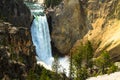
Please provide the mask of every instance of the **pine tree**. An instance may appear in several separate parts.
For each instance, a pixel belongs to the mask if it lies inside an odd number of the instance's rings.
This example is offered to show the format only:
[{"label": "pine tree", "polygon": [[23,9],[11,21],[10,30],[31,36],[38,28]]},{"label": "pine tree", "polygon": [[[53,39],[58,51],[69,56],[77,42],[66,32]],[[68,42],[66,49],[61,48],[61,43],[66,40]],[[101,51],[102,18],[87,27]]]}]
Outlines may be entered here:
[{"label": "pine tree", "polygon": [[47,70],[43,69],[40,77],[40,80],[51,80],[48,75],[48,74]]},{"label": "pine tree", "polygon": [[95,60],[96,66],[98,66],[101,70],[102,74],[105,74],[107,70],[106,70],[109,66],[110,68],[111,63],[110,60],[110,56],[108,52],[107,51],[103,51],[99,57]]},{"label": "pine tree", "polygon": [[55,73],[54,78],[55,80],[59,80],[58,71],[60,67],[60,63],[57,56],[56,57],[55,55],[54,60],[52,64],[52,69]]},{"label": "pine tree", "polygon": [[93,53],[93,49],[91,43],[88,41],[87,47],[88,53],[87,59],[88,67],[92,68],[93,62],[92,64]]},{"label": "pine tree", "polygon": [[85,66],[90,69],[91,72],[93,65],[93,60],[92,62],[93,56],[93,49],[91,44],[89,40],[85,45],[84,47],[84,51],[83,49],[84,53],[85,64],[87,64]]},{"label": "pine tree", "polygon": [[72,61],[72,65],[73,75],[74,73],[73,77],[75,77],[75,80],[78,80],[81,76],[80,77],[81,73],[80,75],[82,65],[83,57],[83,46],[79,46],[76,50],[74,55],[73,53]]},{"label": "pine tree", "polygon": [[91,43],[88,41],[85,45],[81,44],[74,50],[74,54],[70,56],[72,56],[71,59],[72,64],[71,62],[72,66],[71,64],[72,68],[71,68],[73,71],[73,75],[74,73],[75,80],[86,80],[84,79],[88,77],[88,71],[89,69],[92,70],[91,68],[93,67],[93,60],[92,62],[93,54],[93,49]]}]

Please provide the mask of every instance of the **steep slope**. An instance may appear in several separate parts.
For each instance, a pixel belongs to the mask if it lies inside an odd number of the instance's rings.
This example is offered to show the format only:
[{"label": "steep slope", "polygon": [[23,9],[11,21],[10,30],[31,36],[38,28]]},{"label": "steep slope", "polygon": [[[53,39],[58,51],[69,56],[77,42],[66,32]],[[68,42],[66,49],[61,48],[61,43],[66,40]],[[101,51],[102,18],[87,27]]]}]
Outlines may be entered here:
[{"label": "steep slope", "polygon": [[102,50],[106,50],[110,52],[110,56],[111,55],[113,60],[116,61],[120,60],[120,1],[118,0],[106,0],[102,1],[96,0],[88,0],[87,6],[86,9],[87,13],[87,17],[93,28],[93,30],[89,31],[90,32],[85,35],[87,36],[84,36],[83,41],[90,40],[94,44],[95,52],[95,57],[99,56],[99,54]]},{"label": "steep slope", "polygon": [[53,27],[52,32],[51,36],[52,34],[52,41],[54,45],[55,49],[59,50],[55,53],[59,52],[63,54],[65,54],[69,52],[71,48],[74,44],[74,43],[85,35],[91,27],[88,23],[87,21],[88,21],[85,15],[87,14],[84,11],[82,6],[81,6],[82,4],[78,1],[80,0],[64,0],[58,7],[57,9],[56,7],[56,10],[53,16],[52,17],[52,21],[53,25],[52,25]]},{"label": "steep slope", "polygon": [[30,11],[26,6],[23,1],[24,0],[1,0],[0,3],[0,18],[5,20],[6,21],[10,22],[11,23],[16,26],[17,24],[17,26],[30,27],[31,21],[32,19]]},{"label": "steep slope", "polygon": [[23,27],[19,27],[11,26],[13,25],[7,22],[3,22],[5,21],[0,20],[0,79],[10,80],[13,79],[20,79],[25,80],[26,76],[27,77],[30,70],[31,69],[35,69],[36,62],[35,55],[35,49],[32,43],[31,37],[29,29]]}]

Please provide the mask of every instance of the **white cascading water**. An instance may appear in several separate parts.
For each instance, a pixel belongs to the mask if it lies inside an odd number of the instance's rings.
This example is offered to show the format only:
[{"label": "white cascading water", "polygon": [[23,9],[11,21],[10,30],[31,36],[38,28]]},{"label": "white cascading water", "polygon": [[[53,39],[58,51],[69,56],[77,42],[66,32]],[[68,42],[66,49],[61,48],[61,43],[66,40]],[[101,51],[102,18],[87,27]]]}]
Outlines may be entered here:
[{"label": "white cascading water", "polygon": [[35,20],[34,18],[31,28],[32,40],[34,45],[35,45],[37,56],[37,61],[41,61],[45,63],[47,65],[52,65],[53,57],[52,56],[51,49],[50,40],[51,42],[50,38],[48,26],[45,14],[44,16],[35,16]]},{"label": "white cascading water", "polygon": [[[26,3],[26,4],[30,9],[33,16],[34,14],[34,19],[31,26],[31,30],[32,40],[36,50],[36,52],[37,56],[36,54],[37,63],[42,65],[46,68],[52,70],[51,65],[52,67],[52,61],[53,63],[54,59],[52,56],[51,47],[50,40],[51,42],[49,31],[47,20],[45,13],[44,15],[43,12],[44,11],[43,7],[42,7],[38,4]],[[60,71],[61,73],[64,69],[68,77],[69,71],[69,58],[67,57],[63,57],[65,58],[59,58],[60,66],[61,64]]]}]

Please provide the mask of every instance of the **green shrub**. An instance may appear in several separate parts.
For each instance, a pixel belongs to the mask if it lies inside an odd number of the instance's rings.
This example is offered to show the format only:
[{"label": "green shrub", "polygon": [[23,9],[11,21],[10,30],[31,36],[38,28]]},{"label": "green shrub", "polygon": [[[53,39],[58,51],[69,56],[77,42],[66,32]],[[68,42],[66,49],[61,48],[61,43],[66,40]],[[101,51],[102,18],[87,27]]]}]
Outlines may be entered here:
[{"label": "green shrub", "polygon": [[73,75],[74,79],[75,80],[85,80],[88,76],[92,75],[88,72],[90,72],[93,66],[93,60],[92,62],[93,54],[93,49],[91,43],[88,41],[87,43],[83,45],[84,44],[82,44],[76,48],[73,55],[72,56],[72,68],[73,72],[72,70],[73,73],[71,73],[75,75]]},{"label": "green shrub", "polygon": [[109,68],[107,72],[107,74],[109,74],[117,71],[118,69],[118,67],[113,64],[109,67]]}]

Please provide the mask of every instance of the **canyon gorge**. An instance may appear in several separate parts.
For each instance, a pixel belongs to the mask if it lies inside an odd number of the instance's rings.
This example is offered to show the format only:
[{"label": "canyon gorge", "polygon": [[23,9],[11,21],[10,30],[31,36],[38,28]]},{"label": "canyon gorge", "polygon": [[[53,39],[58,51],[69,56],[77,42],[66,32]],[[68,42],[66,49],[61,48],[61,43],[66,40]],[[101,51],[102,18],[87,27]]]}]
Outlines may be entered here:
[{"label": "canyon gorge", "polygon": [[[71,52],[82,43],[84,44],[88,41],[90,41],[94,50],[94,58],[96,58],[100,56],[101,52],[105,50],[109,52],[111,61],[115,62],[119,62],[120,60],[120,0],[63,0],[61,3],[53,8],[49,7],[44,9],[46,10],[44,12],[46,15],[50,32],[51,44],[52,52],[51,50],[53,56],[56,55],[63,57],[64,56],[69,56]],[[36,68],[37,62],[35,57],[36,55],[36,50],[34,45],[32,41],[31,28],[32,23],[34,19],[34,18],[29,8],[25,5],[23,0],[1,0],[0,3],[0,66],[0,78],[8,80],[15,78],[17,78],[25,80],[26,76],[27,76],[29,71],[31,70],[35,70]],[[37,2],[41,4],[45,1],[43,0],[24,0],[26,1],[33,2]],[[17,70],[21,70],[18,73]]]}]

